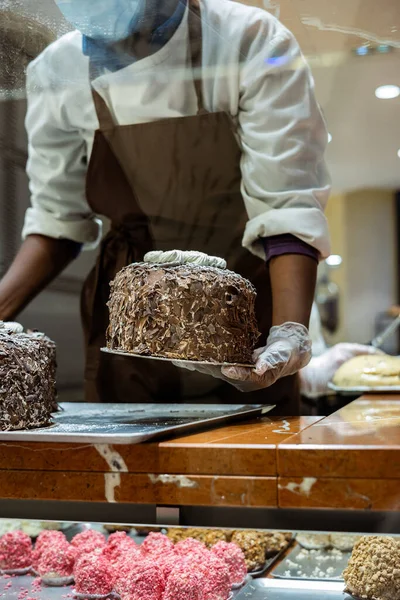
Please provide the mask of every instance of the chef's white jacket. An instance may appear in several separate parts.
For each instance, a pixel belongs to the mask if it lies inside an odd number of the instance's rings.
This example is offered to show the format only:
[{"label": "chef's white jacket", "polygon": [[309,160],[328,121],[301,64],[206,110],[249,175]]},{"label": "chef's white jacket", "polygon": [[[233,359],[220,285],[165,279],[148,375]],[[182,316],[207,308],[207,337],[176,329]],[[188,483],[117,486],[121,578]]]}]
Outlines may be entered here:
[{"label": "chef's white jacket", "polygon": [[[314,247],[325,257],[329,254],[329,235],[324,210],[330,191],[330,183],[323,157],[327,141],[327,131],[315,98],[313,78],[293,35],[268,12],[228,0],[202,0],[204,101],[208,111],[225,111],[230,114],[237,129],[237,136],[241,149],[242,192],[248,218],[243,240],[244,246],[261,257],[265,256],[259,238],[290,233]],[[98,122],[89,85],[89,58],[83,54],[81,33],[72,31],[47,48],[28,68],[27,81],[28,107],[26,124],[29,140],[28,174],[30,179],[31,205],[26,214],[23,237],[33,234],[69,239],[88,245],[98,242],[101,235],[99,221],[89,208],[85,195],[85,178]],[[187,10],[183,21],[170,41],[156,53],[116,72],[105,71],[92,83],[110,108],[117,125],[125,125],[196,114],[197,104],[188,49],[188,22]]]}]

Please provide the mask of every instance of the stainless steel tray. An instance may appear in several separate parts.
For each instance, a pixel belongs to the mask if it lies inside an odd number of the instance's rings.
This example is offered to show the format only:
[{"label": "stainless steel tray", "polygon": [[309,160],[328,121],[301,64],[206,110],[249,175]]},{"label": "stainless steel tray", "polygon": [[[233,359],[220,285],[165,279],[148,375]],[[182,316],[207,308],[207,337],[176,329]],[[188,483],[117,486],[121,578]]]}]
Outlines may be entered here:
[{"label": "stainless steel tray", "polygon": [[[60,588],[43,586],[40,588],[32,585],[35,577],[29,576],[25,576],[21,577],[14,577],[7,579],[0,577],[0,598],[7,600],[18,600],[29,598],[36,600],[64,600],[73,598],[72,593],[73,586],[62,587]],[[237,591],[233,591],[231,598],[237,598],[242,590]],[[28,593],[24,592],[28,589]]]},{"label": "stainless steel tray", "polygon": [[[24,576],[22,577],[13,577],[8,579],[3,577],[0,578],[0,598],[7,600],[19,600],[22,598],[33,598],[36,600],[65,600],[65,599],[69,593],[72,600],[72,586],[57,588],[43,586],[40,588],[37,586],[31,586],[35,578],[32,576]],[[25,593],[26,589],[30,593]]]},{"label": "stainless steel tray", "polygon": [[0,441],[43,442],[75,442],[115,444],[137,444],[148,440],[224,423],[263,415],[272,410],[273,406],[251,405],[203,404],[102,404],[66,403],[61,405],[63,411],[53,414],[55,425],[45,428],[7,432],[0,432]]},{"label": "stainless steel tray", "polygon": [[288,581],[286,582],[270,579],[258,579],[251,582],[237,594],[236,600],[352,600],[350,595],[343,594],[344,584],[335,582]]},{"label": "stainless steel tray", "polygon": [[278,553],[274,555],[267,558],[265,563],[262,569],[257,570],[248,572],[253,579],[261,577],[265,575],[271,568],[288,550],[293,544],[296,536],[294,535],[285,548],[284,548]]},{"label": "stainless steel tray", "polygon": [[[342,581],[342,574],[348,563],[352,552],[343,552],[336,550],[307,550],[297,545],[272,572],[271,575],[276,578],[296,580],[331,581]],[[299,559],[299,555],[305,555],[306,558]],[[326,573],[326,576],[321,576],[320,572]]]},{"label": "stainless steel tray", "polygon": [[356,395],[369,394],[392,393],[400,393],[400,386],[374,386],[376,387],[368,386],[357,386],[349,388],[344,388],[337,386],[332,383],[328,383],[329,389],[339,394],[352,396]]}]

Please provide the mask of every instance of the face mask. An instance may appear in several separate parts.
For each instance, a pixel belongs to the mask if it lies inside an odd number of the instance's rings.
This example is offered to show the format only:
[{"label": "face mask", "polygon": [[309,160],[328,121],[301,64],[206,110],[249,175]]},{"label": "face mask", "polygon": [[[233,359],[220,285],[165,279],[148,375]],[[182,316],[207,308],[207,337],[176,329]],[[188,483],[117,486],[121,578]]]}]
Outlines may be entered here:
[{"label": "face mask", "polygon": [[143,15],[146,0],[55,0],[58,7],[66,19],[77,29],[83,34],[90,38],[110,43],[118,41],[128,37],[140,22]]}]

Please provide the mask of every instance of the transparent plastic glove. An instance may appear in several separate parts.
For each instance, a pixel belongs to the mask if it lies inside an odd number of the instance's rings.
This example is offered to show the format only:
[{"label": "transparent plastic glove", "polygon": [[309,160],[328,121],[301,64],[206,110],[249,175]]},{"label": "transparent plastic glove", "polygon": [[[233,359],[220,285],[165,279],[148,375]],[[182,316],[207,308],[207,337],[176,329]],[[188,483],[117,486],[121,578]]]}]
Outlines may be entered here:
[{"label": "transparent plastic glove", "polygon": [[255,363],[255,368],[239,367],[222,367],[203,365],[184,364],[178,361],[175,362],[176,366],[198,371],[199,372],[226,381],[242,392],[251,392],[269,387],[279,379],[294,374],[307,365],[311,357],[311,342],[307,328],[299,323],[290,322],[272,328],[265,347],[256,350],[253,356]]},{"label": "transparent plastic glove", "polygon": [[337,370],[346,362],[355,356],[371,354],[382,354],[382,352],[371,346],[349,343],[340,343],[329,349],[320,356],[312,358],[310,362],[300,373],[300,379],[301,393],[308,398],[316,398],[324,395],[329,392],[328,384],[332,379]]}]

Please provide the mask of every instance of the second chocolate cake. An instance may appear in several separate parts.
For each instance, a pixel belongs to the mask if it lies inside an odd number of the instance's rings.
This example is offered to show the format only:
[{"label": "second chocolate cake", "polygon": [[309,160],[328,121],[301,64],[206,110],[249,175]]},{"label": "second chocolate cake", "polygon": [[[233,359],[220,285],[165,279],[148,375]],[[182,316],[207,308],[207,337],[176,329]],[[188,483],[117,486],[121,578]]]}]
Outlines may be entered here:
[{"label": "second chocolate cake", "polygon": [[107,336],[107,344],[109,349],[144,355],[174,359],[227,363],[252,364],[252,355],[259,336],[255,313],[256,290],[251,283],[237,274],[226,269],[226,263],[221,259],[194,252],[150,252],[143,263],[135,263],[120,271],[111,285],[111,294],[109,303],[110,321]]},{"label": "second chocolate cake", "polygon": [[51,424],[51,413],[57,409],[56,396],[56,345],[43,334],[37,332],[23,333],[23,327],[17,323],[6,323],[0,322],[0,375],[1,379],[0,400],[0,431],[7,431],[36,428]]}]

